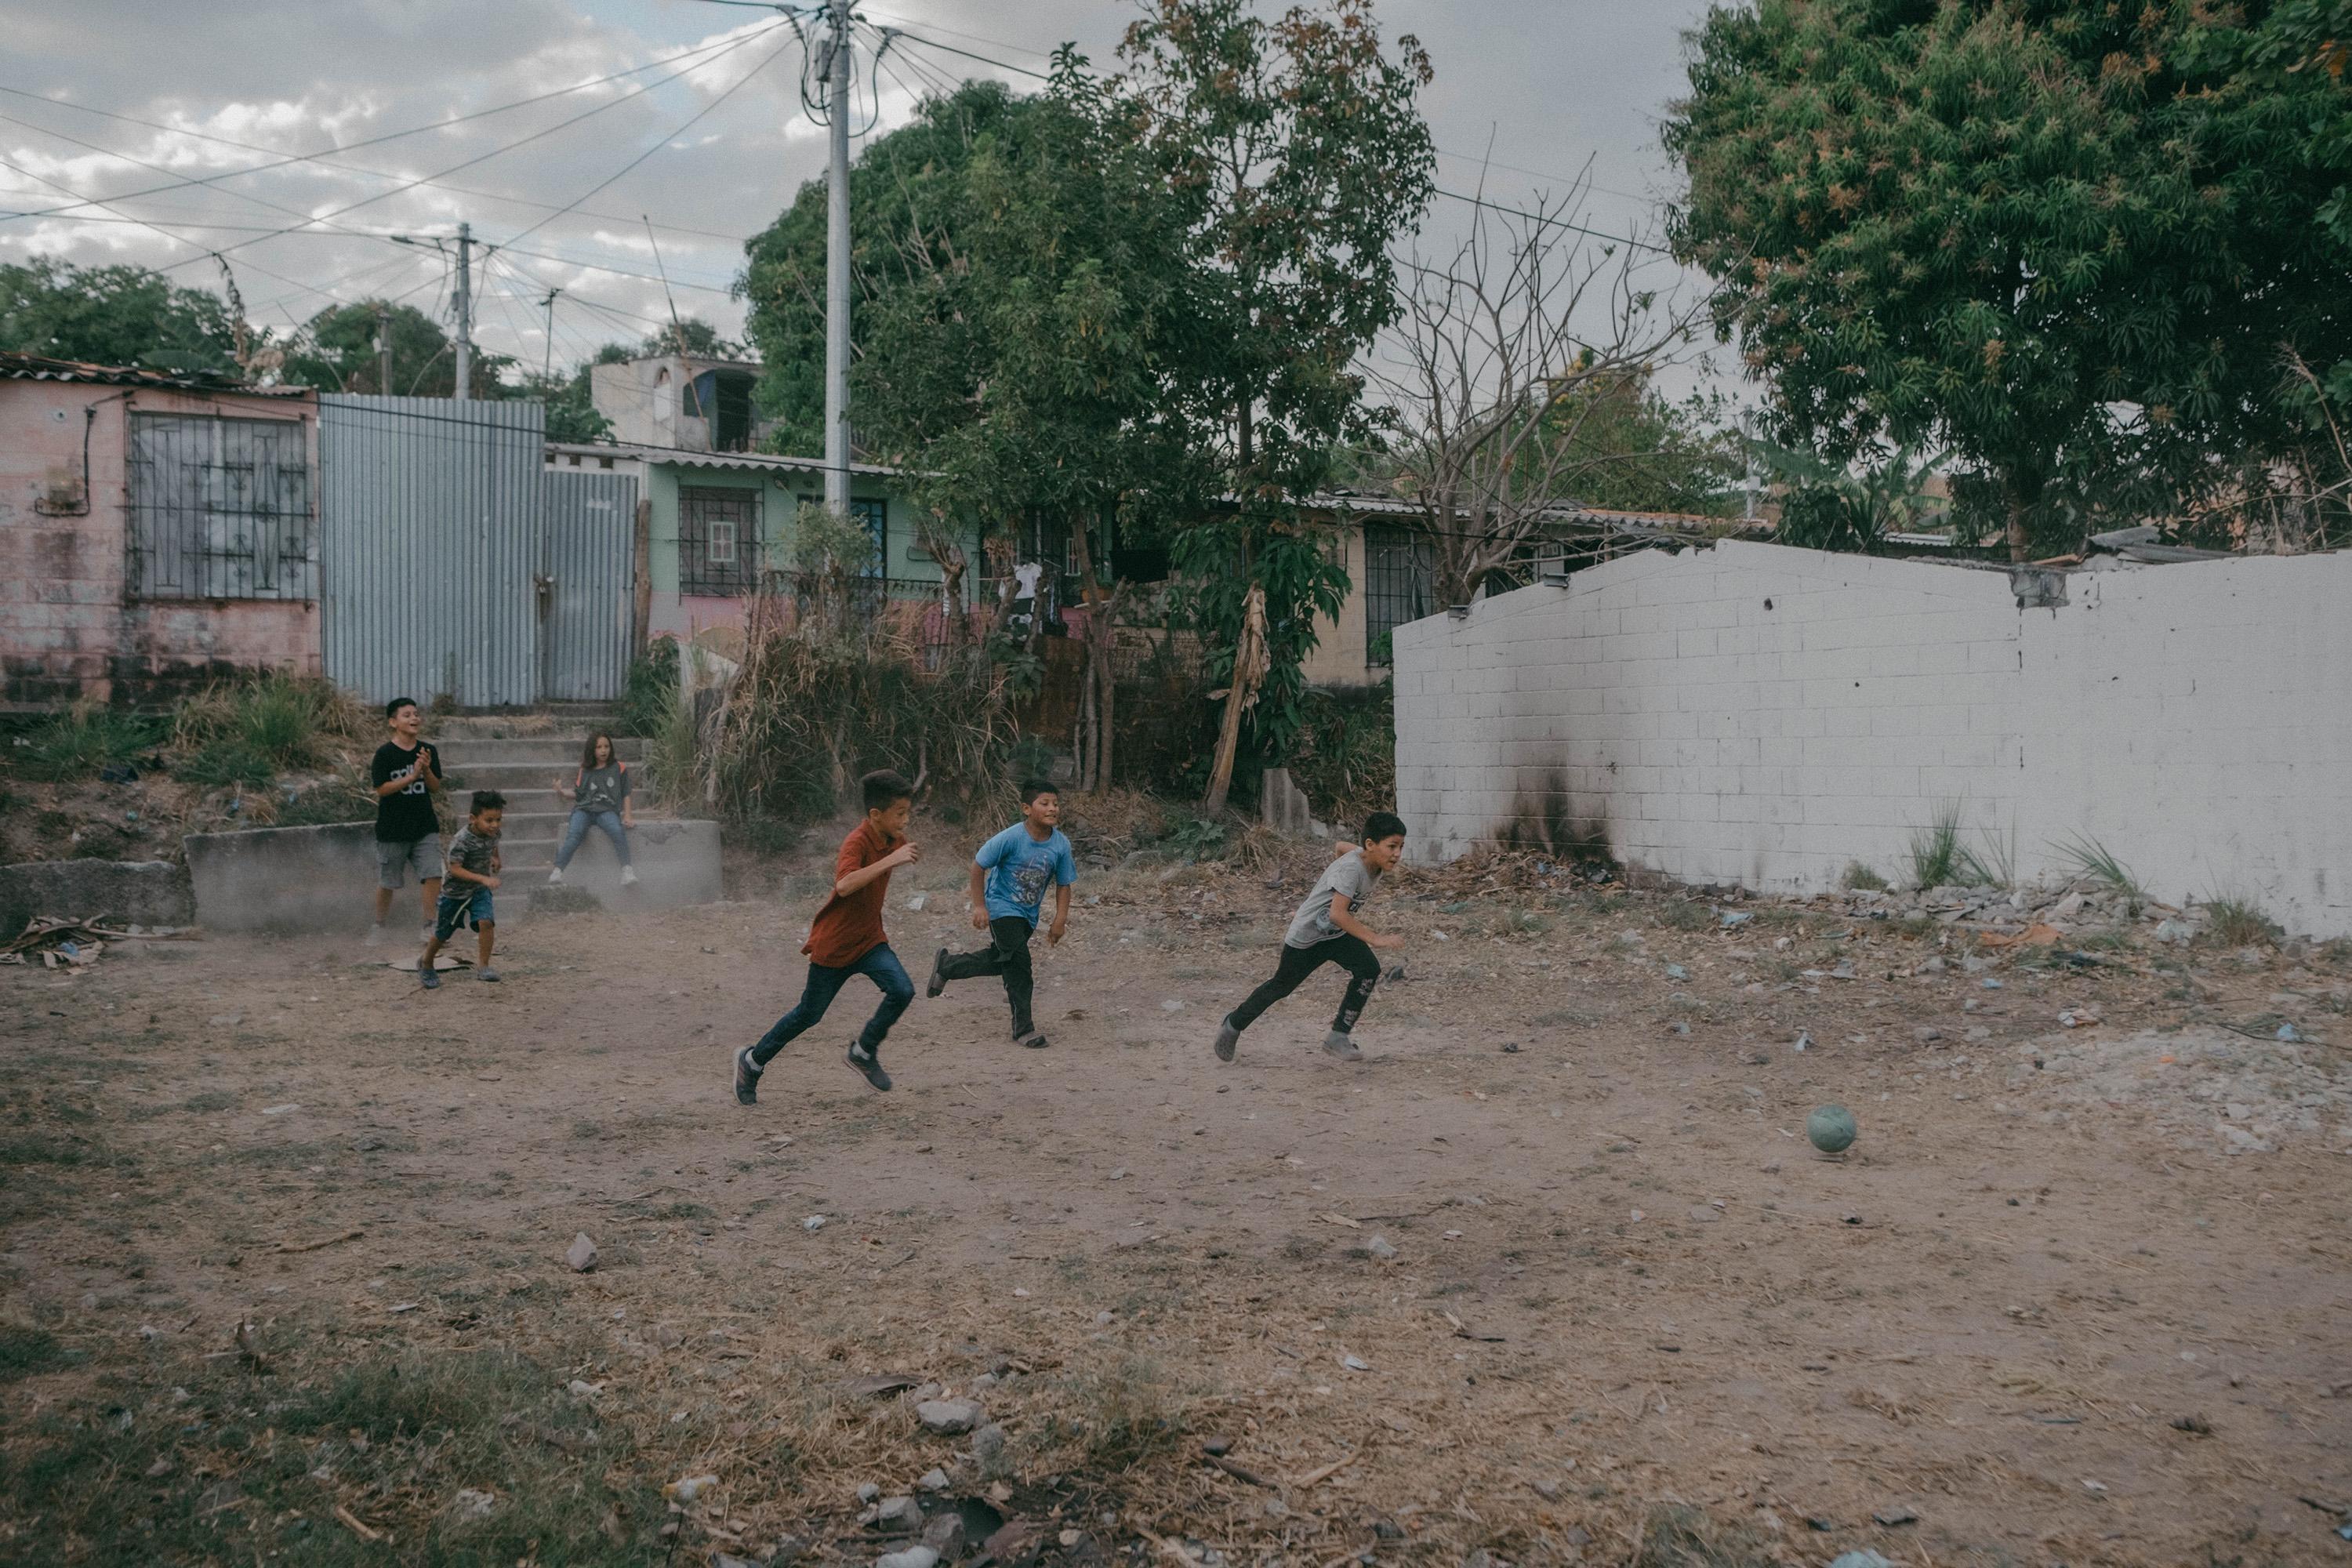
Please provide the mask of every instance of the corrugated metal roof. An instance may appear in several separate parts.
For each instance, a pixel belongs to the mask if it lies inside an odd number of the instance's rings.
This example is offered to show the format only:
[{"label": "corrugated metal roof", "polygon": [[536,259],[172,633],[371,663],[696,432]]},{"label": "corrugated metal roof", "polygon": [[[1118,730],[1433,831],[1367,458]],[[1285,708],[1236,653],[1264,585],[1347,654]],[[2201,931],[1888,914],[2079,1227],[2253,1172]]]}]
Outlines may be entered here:
[{"label": "corrugated metal roof", "polygon": [[314,389],[293,385],[259,386],[213,374],[169,372],[143,367],[114,366],[58,359],[15,352],[0,352],[0,379],[36,380],[280,397],[310,397]]},{"label": "corrugated metal roof", "polygon": [[[753,453],[710,452],[631,444],[548,442],[545,449],[551,455],[611,458],[701,468],[823,474],[829,467],[822,458]],[[853,462],[850,468],[854,476],[882,479],[905,477],[906,471],[894,466]]]}]

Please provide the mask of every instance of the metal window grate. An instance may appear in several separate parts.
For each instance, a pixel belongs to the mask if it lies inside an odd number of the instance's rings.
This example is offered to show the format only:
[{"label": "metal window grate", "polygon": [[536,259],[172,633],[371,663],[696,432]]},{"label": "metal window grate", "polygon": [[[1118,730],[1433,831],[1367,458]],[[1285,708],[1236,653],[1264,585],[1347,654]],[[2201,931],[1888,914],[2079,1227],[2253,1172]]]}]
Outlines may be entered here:
[{"label": "metal window grate", "polygon": [[316,599],[318,554],[306,426],[300,420],[135,414],[131,419],[128,472],[130,588],[140,599]]},{"label": "metal window grate", "polygon": [[1434,553],[1430,541],[1411,530],[1387,525],[1365,526],[1366,573],[1365,599],[1367,645],[1375,645],[1397,626],[1432,615]]},{"label": "metal window grate", "polygon": [[760,521],[761,491],[748,489],[681,486],[678,492],[680,593],[690,595],[730,596],[750,593],[759,578],[761,549]]}]

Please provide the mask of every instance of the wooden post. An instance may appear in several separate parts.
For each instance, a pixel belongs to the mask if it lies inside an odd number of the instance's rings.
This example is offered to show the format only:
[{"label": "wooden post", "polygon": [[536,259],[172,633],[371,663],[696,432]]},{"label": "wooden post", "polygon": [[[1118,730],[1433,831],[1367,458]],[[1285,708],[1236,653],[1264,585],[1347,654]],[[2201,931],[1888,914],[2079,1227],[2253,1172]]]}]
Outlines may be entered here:
[{"label": "wooden post", "polygon": [[651,502],[648,497],[641,497],[636,503],[634,526],[632,650],[634,657],[644,657],[649,649],[652,584],[651,573]]},{"label": "wooden post", "polygon": [[1237,750],[1242,714],[1253,703],[1266,669],[1265,596],[1262,585],[1253,583],[1245,600],[1243,628],[1236,645],[1231,683],[1225,694],[1226,703],[1208,790],[1203,801],[1203,812],[1213,816],[1225,808]]}]

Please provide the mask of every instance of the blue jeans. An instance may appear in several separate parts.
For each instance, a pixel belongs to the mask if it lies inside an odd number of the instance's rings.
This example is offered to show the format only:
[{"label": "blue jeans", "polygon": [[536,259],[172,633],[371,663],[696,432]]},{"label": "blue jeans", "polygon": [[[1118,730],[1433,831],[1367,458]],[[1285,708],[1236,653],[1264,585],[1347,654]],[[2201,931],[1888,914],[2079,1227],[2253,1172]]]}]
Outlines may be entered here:
[{"label": "blue jeans", "polygon": [[629,844],[619,815],[612,810],[594,813],[575,809],[571,813],[566,831],[556,856],[555,863],[558,869],[566,868],[592,826],[601,829],[610,839],[623,867],[631,865]]},{"label": "blue jeans", "polygon": [[854,975],[863,974],[872,979],[883,994],[880,1005],[859,1036],[859,1043],[868,1054],[877,1053],[887,1032],[909,1005],[915,994],[912,982],[887,943],[877,946],[852,964],[839,968],[810,963],[803,993],[796,1006],[775,1023],[752,1048],[752,1062],[763,1068],[789,1042],[821,1021],[844,984]]}]

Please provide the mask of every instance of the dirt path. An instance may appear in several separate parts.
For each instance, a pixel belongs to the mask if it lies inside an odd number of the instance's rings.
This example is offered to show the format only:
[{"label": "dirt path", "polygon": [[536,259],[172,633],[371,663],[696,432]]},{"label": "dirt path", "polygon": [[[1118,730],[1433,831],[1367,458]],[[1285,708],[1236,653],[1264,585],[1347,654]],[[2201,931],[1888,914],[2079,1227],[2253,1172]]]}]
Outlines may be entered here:
[{"label": "dirt path", "polygon": [[[1415,939],[1411,976],[1374,998],[1355,1067],[1316,1050],[1339,982],[1326,970],[1216,1063],[1214,1020],[1265,971],[1304,870],[1281,886],[1211,871],[1082,881],[1069,943],[1040,962],[1041,1054],[1013,1047],[992,981],[917,1002],[885,1054],[899,1089],[875,1096],[838,1059],[873,993],[854,981],[824,1027],[778,1058],[752,1110],[728,1097],[727,1056],[791,1003],[803,904],[725,905],[642,922],[584,915],[520,925],[497,988],[457,978],[429,996],[342,942],[152,943],[70,980],[4,971],[8,1318],[23,1351],[4,1396],[18,1478],[64,1426],[144,1431],[175,1367],[229,1367],[245,1317],[283,1380],[322,1379],[357,1358],[512,1348],[629,1434],[622,1490],[709,1469],[723,1489],[678,1515],[690,1550],[762,1551],[788,1532],[859,1561],[857,1482],[901,1491],[960,1445],[922,1435],[902,1407],[816,1395],[855,1372],[899,1371],[979,1398],[1013,1446],[950,1478],[1010,1517],[1061,1509],[1037,1544],[1076,1562],[1192,1542],[1225,1560],[1322,1563],[1365,1550],[1417,1560],[1812,1562],[1866,1546],[1900,1563],[2341,1560],[2328,1504],[2352,1502],[2352,1114],[2344,1044],[2269,1047],[2207,1022],[2295,1007],[2320,1041],[2352,1041],[2326,998],[2352,969],[2209,962],[2201,977],[2032,971],[1912,973],[1936,945],[1816,911],[1724,933],[1654,899],[1418,900],[1409,874],[1390,918]],[[356,1552],[441,1540],[453,1490],[516,1491],[513,1476],[345,1477],[220,1505],[222,1563],[336,1500],[394,1539],[377,1547],[331,1521],[303,1540]],[[970,942],[952,858],[892,895],[893,940],[919,983],[935,945]],[[107,1561],[98,1527],[28,1492],[0,1510],[15,1561]],[[1802,1142],[1806,1112],[1826,1100],[1854,1109],[1862,1142],[1833,1162]],[[605,1523],[619,1563],[662,1514],[644,1502]],[[1198,1461],[1201,1438],[1220,1437],[1260,1485]],[[592,1274],[563,1266],[575,1232],[602,1250]],[[166,1428],[162,1463],[210,1473]],[[157,1512],[212,1506],[161,1485]]]}]

